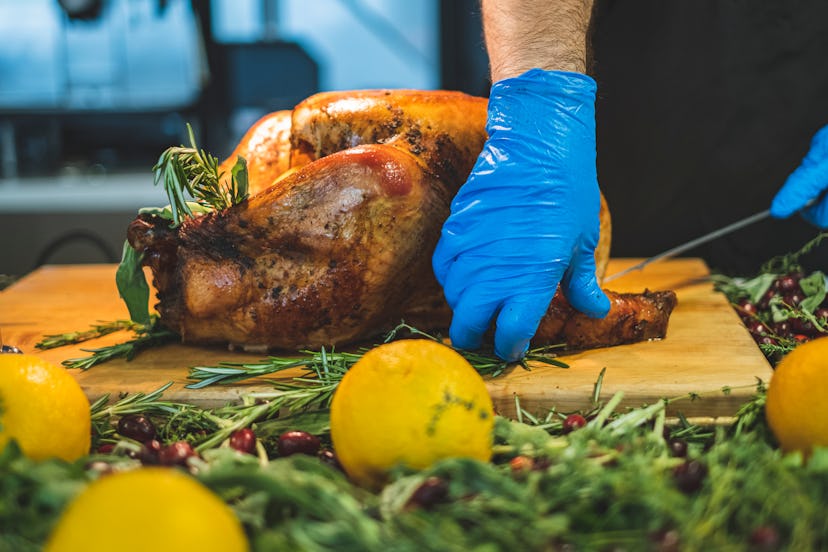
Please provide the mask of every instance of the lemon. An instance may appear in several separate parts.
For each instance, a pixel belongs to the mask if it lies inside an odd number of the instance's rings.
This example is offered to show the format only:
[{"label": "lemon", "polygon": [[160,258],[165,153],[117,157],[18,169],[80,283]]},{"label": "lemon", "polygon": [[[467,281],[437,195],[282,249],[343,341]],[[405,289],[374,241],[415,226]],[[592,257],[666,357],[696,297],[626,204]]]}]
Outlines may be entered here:
[{"label": "lemon", "polygon": [[828,446],[828,337],[822,337],[802,344],[785,356],[776,367],[768,386],[766,401],[766,417],[772,431],[784,451],[800,451],[807,456],[814,446]]},{"label": "lemon", "polygon": [[330,419],[332,441],[339,461],[350,478],[359,485],[375,488],[382,484],[389,469],[401,465],[422,470],[438,460],[450,457],[466,457],[488,462],[492,453],[493,405],[483,379],[463,357],[449,347],[430,340],[413,339],[391,342],[370,350],[345,374],[332,399]]},{"label": "lemon", "polygon": [[207,488],[190,476],[174,468],[146,467],[104,476],[92,483],[72,501],[61,516],[46,545],[45,552],[96,552],[100,551],[139,552],[150,550],[157,552],[195,551],[200,552],[241,552],[249,550],[249,546],[241,524],[228,506]]},{"label": "lemon", "polygon": [[91,439],[90,403],[78,383],[65,369],[33,355],[9,354],[0,354],[0,450],[11,439],[15,439],[25,455],[36,460],[55,457],[69,461],[73,461],[88,453]]}]

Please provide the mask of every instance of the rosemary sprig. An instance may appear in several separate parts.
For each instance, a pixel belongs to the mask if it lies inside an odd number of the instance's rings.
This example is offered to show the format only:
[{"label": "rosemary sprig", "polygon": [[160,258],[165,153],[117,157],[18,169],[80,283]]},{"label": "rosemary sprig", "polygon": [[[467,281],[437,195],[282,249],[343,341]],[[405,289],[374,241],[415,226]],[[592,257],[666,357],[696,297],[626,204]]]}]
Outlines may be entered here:
[{"label": "rosemary sprig", "polygon": [[90,325],[90,329],[83,331],[77,331],[58,334],[48,334],[43,336],[42,340],[35,344],[37,349],[45,350],[83,342],[101,337],[122,330],[136,330],[140,325],[131,320],[116,320]]},{"label": "rosemary sprig", "polygon": [[248,196],[248,184],[245,158],[239,157],[231,171],[230,179],[225,180],[218,169],[219,163],[218,159],[197,146],[193,130],[188,123],[187,127],[190,146],[170,147],[163,152],[153,169],[155,176],[155,185],[162,183],[169,200],[173,226],[178,226],[184,218],[193,217],[193,211],[188,204],[186,195],[191,196],[198,204],[213,210],[221,210],[241,202]]},{"label": "rosemary sprig", "polygon": [[88,356],[64,360],[61,364],[68,368],[75,369],[87,370],[99,364],[118,358],[123,358],[130,362],[141,350],[173,341],[178,335],[156,323],[147,326],[137,325],[134,329],[136,337],[125,342],[105,347],[81,350],[92,354]]},{"label": "rosemary sprig", "polygon": [[[188,388],[197,389],[216,384],[228,384],[276,373],[292,368],[304,367],[318,376],[327,375],[330,370],[343,374],[370,349],[361,348],[355,352],[342,352],[330,351],[322,348],[318,351],[303,350],[298,352],[300,356],[284,357],[271,356],[256,363],[221,362],[215,366],[197,366],[191,368],[188,378],[196,382],[187,385]],[[454,349],[460,354],[482,375],[496,377],[511,365],[489,353]],[[529,370],[528,361],[536,361],[567,369],[568,365],[552,357],[548,352],[561,346],[548,346],[531,350],[519,364]],[[403,322],[387,334],[382,343],[387,343],[404,335],[411,335],[440,342],[443,340]]]}]

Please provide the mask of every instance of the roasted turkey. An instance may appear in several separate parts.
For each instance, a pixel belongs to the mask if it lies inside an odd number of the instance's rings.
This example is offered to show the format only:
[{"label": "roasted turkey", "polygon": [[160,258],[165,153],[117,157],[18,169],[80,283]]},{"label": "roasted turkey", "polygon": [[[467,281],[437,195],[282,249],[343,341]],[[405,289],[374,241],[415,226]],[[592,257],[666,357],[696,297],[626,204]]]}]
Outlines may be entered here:
[{"label": "roasted turkey", "polygon": [[[452,316],[431,269],[431,257],[452,198],[466,178],[485,140],[486,100],[456,92],[436,91],[380,90],[316,94],[289,111],[276,112],[261,119],[246,134],[222,167],[227,174],[239,155],[247,160],[251,197],[236,206],[187,220],[174,229],[166,219],[141,214],[128,228],[128,240],[152,270],[161,322],[190,343],[220,343],[252,350],[336,346],[364,340],[386,332],[403,320],[422,329],[446,329]],[[607,318],[596,320],[574,311],[559,292],[555,298],[532,344],[566,343],[570,349],[599,347],[663,337],[676,300],[674,292],[646,292],[639,294],[608,293],[613,304]],[[610,216],[602,197],[600,242],[595,255],[600,279],[610,255]]]}]

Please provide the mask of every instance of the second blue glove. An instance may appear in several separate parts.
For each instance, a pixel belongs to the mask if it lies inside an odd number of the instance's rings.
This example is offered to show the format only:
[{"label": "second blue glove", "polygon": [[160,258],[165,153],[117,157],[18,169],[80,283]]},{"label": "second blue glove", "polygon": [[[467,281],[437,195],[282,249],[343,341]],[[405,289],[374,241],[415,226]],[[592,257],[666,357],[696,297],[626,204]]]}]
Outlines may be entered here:
[{"label": "second blue glove", "polygon": [[586,75],[533,69],[518,77],[497,82],[491,87],[487,123],[488,139],[468,179],[454,199],[433,258],[433,267],[453,313],[450,335],[453,346],[465,349],[477,349],[492,320],[496,318],[495,353],[510,362],[523,356],[559,284],[573,307],[593,317],[603,317],[609,310],[609,301],[596,282],[594,252],[599,236],[600,193],[597,182],[594,109],[596,82]]}]

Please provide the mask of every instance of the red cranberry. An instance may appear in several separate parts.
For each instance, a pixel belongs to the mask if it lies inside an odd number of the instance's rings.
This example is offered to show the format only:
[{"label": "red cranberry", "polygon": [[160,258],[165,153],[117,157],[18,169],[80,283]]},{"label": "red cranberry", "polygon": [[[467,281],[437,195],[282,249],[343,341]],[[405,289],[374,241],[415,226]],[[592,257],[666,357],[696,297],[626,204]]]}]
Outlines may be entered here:
[{"label": "red cranberry", "polygon": [[776,339],[767,335],[754,335],[754,338],[757,344],[762,345],[777,345],[778,343]]},{"label": "red cranberry", "polygon": [[694,493],[700,489],[707,474],[707,467],[699,461],[695,460],[689,460],[675,467],[673,471],[674,480],[678,488],[683,492],[687,494]]},{"label": "red cranberry", "polygon": [[820,320],[824,322],[828,321],[828,308],[824,307],[819,307],[821,308],[817,308],[814,312],[814,316],[818,319],[816,320]]},{"label": "red cranberry", "polygon": [[320,448],[320,440],[315,436],[303,431],[287,431],[280,436],[277,443],[278,451],[280,456],[288,456],[296,454],[316,455]]},{"label": "red cranberry", "polygon": [[738,309],[740,313],[749,317],[756,315],[758,309],[756,305],[748,299],[742,299],[738,305]]},{"label": "red cranberry", "polygon": [[570,433],[570,432],[585,426],[587,424],[587,420],[582,415],[578,414],[570,414],[564,420],[562,428],[564,433]]},{"label": "red cranberry", "polygon": [[750,333],[756,336],[760,336],[768,333],[767,328],[762,322],[756,321],[752,321],[747,327]]},{"label": "red cranberry", "polygon": [[769,289],[763,296],[759,301],[758,306],[760,310],[764,310],[768,308],[770,303],[771,299],[776,296],[777,292],[773,289]]},{"label": "red cranberry", "polygon": [[232,433],[229,439],[229,443],[230,447],[240,452],[250,454],[255,454],[256,448],[256,436],[252,429],[248,428],[243,428]]},{"label": "red cranberry", "polygon": [[143,464],[150,465],[154,465],[159,463],[159,455],[162,448],[161,443],[157,440],[153,439],[143,444],[139,453],[138,457]]},{"label": "red cranberry", "polygon": [[668,447],[672,455],[676,457],[686,457],[688,450],[688,446],[687,442],[681,439],[671,439],[668,443]]},{"label": "red cranberry", "polygon": [[674,530],[661,530],[651,535],[650,538],[652,542],[655,546],[654,550],[661,552],[679,552],[681,543],[678,531]]},{"label": "red cranberry", "polygon": [[774,331],[778,336],[783,337],[790,337],[792,334],[791,324],[787,321],[782,321],[774,324]]},{"label": "red cranberry", "polygon": [[158,460],[161,465],[170,466],[186,466],[187,459],[191,457],[197,456],[197,454],[189,443],[185,441],[178,441],[162,448],[158,454]]},{"label": "red cranberry", "polygon": [[426,479],[412,494],[407,503],[410,506],[417,506],[425,508],[429,508],[445,501],[448,497],[448,483],[444,479],[433,476]]},{"label": "red cranberry", "polygon": [[122,417],[119,421],[117,427],[117,432],[121,435],[130,439],[143,443],[150,441],[156,438],[156,428],[150,419],[141,414],[132,414]]},{"label": "red cranberry", "polygon": [[797,306],[801,303],[804,298],[801,293],[794,292],[786,295],[783,298],[784,303],[791,306]]},{"label": "red cranberry", "polygon": [[778,549],[780,544],[780,538],[778,532],[773,527],[767,526],[758,526],[752,532],[749,540],[753,550],[762,551],[774,551]]},{"label": "red cranberry", "polygon": [[326,448],[320,450],[317,456],[322,462],[331,466],[342,471],[342,467],[337,458],[335,454],[332,450]]},{"label": "red cranberry", "polygon": [[791,318],[790,321],[792,329],[795,333],[808,335],[809,336],[819,333],[811,322],[807,320],[799,318]]},{"label": "red cranberry", "polygon": [[110,443],[104,443],[100,445],[99,445],[96,452],[102,454],[111,454],[114,449],[114,444]]},{"label": "red cranberry", "polygon": [[795,291],[801,291],[797,278],[792,275],[785,275],[778,278],[773,284],[778,287],[778,289],[784,293],[789,293]]}]

